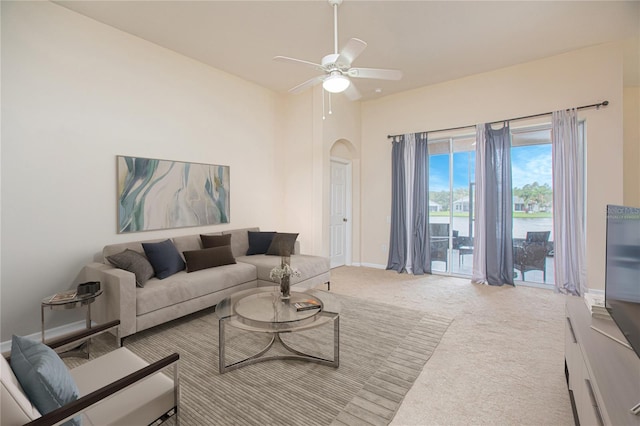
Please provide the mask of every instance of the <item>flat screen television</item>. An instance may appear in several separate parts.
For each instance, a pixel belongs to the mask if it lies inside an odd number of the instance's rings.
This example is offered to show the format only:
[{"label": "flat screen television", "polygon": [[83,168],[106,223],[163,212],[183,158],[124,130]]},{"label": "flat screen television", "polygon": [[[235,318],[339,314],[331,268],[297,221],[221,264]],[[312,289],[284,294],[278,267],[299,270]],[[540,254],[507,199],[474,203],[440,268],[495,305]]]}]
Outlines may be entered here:
[{"label": "flat screen television", "polygon": [[635,352],[640,358],[640,208],[608,205],[607,210],[606,233],[606,264],[605,287],[605,307]]}]

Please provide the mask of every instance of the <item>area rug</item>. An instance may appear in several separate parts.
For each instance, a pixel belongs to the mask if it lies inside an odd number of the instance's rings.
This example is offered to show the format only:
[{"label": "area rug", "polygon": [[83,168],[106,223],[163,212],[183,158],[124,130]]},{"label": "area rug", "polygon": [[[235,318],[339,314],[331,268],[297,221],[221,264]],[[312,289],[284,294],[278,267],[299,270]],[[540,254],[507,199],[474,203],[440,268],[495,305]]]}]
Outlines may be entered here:
[{"label": "area rug", "polygon": [[[448,318],[419,311],[333,294],[340,302],[340,367],[336,368],[300,361],[268,361],[247,366],[221,375],[218,371],[218,322],[213,309],[208,309],[136,334],[124,340],[125,346],[150,363],[175,351],[180,354],[181,425],[354,425],[361,424],[386,425],[391,422],[405,395],[433,353],[452,320]],[[289,345],[321,357],[331,358],[333,354],[333,325],[329,323],[315,329],[284,335],[283,340]],[[254,353],[268,342],[268,336],[260,333],[249,333],[227,327],[227,364]],[[113,349],[113,338],[104,334],[92,344],[92,358]],[[66,357],[67,364],[72,367],[84,361]]]}]

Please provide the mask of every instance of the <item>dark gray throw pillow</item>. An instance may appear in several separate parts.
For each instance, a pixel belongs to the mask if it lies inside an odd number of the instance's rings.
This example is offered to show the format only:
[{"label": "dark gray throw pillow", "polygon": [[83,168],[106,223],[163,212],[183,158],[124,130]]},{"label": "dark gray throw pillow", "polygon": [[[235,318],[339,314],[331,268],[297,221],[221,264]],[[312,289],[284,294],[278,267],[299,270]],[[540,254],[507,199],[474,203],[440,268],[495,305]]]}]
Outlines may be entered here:
[{"label": "dark gray throw pillow", "polygon": [[230,264],[235,264],[236,260],[233,256],[230,245],[226,245],[224,246],[214,247],[197,250],[187,251],[183,252],[187,266],[187,272],[191,272]]},{"label": "dark gray throw pillow", "polygon": [[265,254],[269,248],[271,243],[273,239],[277,232],[266,232],[248,231],[248,236],[249,248],[246,254],[247,255]]},{"label": "dark gray throw pillow", "polygon": [[118,268],[134,273],[136,278],[136,285],[142,288],[147,281],[154,276],[154,271],[153,267],[146,257],[140,253],[130,249],[126,249],[125,251],[111,256],[107,256],[108,261]]},{"label": "dark gray throw pillow", "polygon": [[290,256],[294,254],[295,242],[299,233],[276,233],[266,253],[268,255],[286,256]]},{"label": "dark gray throw pillow", "polygon": [[201,234],[200,237],[202,242],[203,248],[208,248],[215,247],[226,246],[231,244],[231,234],[219,235],[211,235]]},{"label": "dark gray throw pillow", "polygon": [[158,279],[163,279],[185,269],[185,264],[177,249],[171,240],[168,239],[164,241],[156,243],[142,243],[143,248],[148,259],[153,267],[155,274]]}]

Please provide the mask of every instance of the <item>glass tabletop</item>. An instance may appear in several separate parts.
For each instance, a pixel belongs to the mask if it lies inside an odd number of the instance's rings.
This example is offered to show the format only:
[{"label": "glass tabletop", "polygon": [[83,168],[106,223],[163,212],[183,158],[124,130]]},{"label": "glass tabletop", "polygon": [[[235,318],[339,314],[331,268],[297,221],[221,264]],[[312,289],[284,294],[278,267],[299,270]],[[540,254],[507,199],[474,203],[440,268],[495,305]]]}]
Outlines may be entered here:
[{"label": "glass tabletop", "polygon": [[[337,299],[329,292],[313,289],[301,291],[292,291],[289,299],[282,298],[278,287],[259,287],[252,289],[237,292],[221,301],[216,307],[215,312],[219,319],[230,321],[231,325],[247,330],[272,332],[297,330],[307,327],[317,326],[321,322],[331,319],[339,314],[340,305]],[[301,309],[300,303],[306,303],[305,309]],[[307,305],[318,305],[315,308]]]},{"label": "glass tabletop", "polygon": [[70,309],[80,305],[86,305],[94,302],[96,298],[102,294],[104,290],[98,290],[97,292],[80,295],[73,291],[69,291],[49,296],[41,300],[41,305],[53,307],[55,306],[62,307],[65,309]]}]

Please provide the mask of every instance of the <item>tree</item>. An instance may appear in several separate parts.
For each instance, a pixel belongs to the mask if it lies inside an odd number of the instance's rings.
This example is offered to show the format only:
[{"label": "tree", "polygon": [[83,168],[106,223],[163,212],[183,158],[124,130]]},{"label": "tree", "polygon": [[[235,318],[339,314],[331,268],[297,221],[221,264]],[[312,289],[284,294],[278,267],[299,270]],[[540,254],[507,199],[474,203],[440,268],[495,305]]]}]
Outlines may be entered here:
[{"label": "tree", "polygon": [[552,188],[547,184],[540,185],[537,181],[531,184],[527,184],[520,188],[514,188],[513,193],[523,199],[524,203],[527,207],[533,204],[537,204],[539,206],[547,206],[551,204],[553,195]]}]

